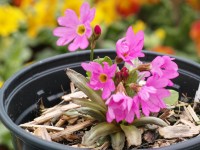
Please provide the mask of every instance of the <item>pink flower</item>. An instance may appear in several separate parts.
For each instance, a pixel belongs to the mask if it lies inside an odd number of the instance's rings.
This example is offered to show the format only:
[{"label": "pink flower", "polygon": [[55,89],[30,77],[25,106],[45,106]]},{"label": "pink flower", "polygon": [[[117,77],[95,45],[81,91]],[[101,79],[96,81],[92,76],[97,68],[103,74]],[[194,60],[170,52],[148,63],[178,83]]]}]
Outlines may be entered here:
[{"label": "pink flower", "polygon": [[71,43],[68,48],[70,51],[74,51],[78,49],[79,48],[83,49],[87,48],[89,44],[88,39],[92,34],[92,29],[90,25],[90,22],[94,19],[95,13],[95,9],[90,9],[90,8],[89,4],[85,2],[85,3],[82,4],[80,11],[80,19],[79,21],[78,17],[73,10],[69,9],[68,8],[65,12],[65,16],[61,17],[58,18],[58,24],[63,27],[57,27],[53,32],[54,35],[59,37],[59,39],[57,41],[57,45],[60,46],[66,45],[70,43]]},{"label": "pink flower", "polygon": [[108,111],[106,115],[107,119],[108,122],[112,122],[115,118],[117,122],[119,122],[123,120],[125,120],[129,123],[132,123],[134,119],[134,115],[139,116],[139,107],[136,107],[135,103],[133,102],[132,98],[131,98],[127,96],[123,93],[119,93],[119,91],[117,94],[113,94],[106,102],[106,105],[108,105]]},{"label": "pink flower", "polygon": [[144,52],[143,54],[142,50],[144,43],[144,33],[141,31],[139,31],[135,36],[132,27],[129,27],[126,33],[126,37],[123,38],[118,40],[116,44],[116,46],[117,56],[122,59],[126,62],[130,64],[132,64],[132,60],[138,57],[144,57]]},{"label": "pink flower", "polygon": [[[173,58],[168,57],[170,56],[158,56],[152,61],[151,66],[151,72],[154,76],[156,74],[160,77],[168,79],[173,79],[174,78],[178,76],[179,75],[178,71],[178,67],[176,63],[172,61],[175,59]],[[168,80],[168,86],[172,86],[174,84],[170,81],[172,80]]]},{"label": "pink flower", "polygon": [[139,89],[139,91],[135,97],[133,97],[133,101],[136,103],[137,107],[141,106],[143,114],[146,116],[149,116],[150,112],[159,112],[161,108],[166,108],[166,104],[164,103],[163,99],[169,96],[170,94],[170,93],[167,89],[163,89],[168,85],[168,80],[164,78],[160,78],[157,76],[152,76],[148,78],[145,85]]},{"label": "pink flower", "polygon": [[89,64],[85,63],[83,63],[81,64],[84,69],[85,70],[91,72],[90,83],[88,84],[91,88],[95,90],[99,90],[101,89],[103,90],[102,94],[102,98],[105,99],[106,99],[110,96],[111,92],[115,90],[115,87],[114,82],[112,78],[115,76],[116,68],[117,68],[116,64],[114,64],[111,66],[109,66],[107,62],[103,62],[103,66],[100,64],[96,62],[90,62]]}]

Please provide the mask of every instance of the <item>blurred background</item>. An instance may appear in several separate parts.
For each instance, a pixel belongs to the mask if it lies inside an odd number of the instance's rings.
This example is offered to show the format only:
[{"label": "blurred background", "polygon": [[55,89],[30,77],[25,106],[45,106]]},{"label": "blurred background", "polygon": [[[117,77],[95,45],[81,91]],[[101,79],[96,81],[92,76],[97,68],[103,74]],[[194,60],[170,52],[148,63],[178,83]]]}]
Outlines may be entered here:
[{"label": "blurred background", "polygon": [[[135,32],[142,30],[145,32],[145,42],[144,49],[157,52],[180,56],[200,63],[200,0],[88,0],[92,7],[96,7],[96,16],[92,24],[93,26],[99,24],[102,29],[102,34],[96,48],[115,48],[115,44],[118,39],[124,36],[128,26],[132,25]],[[68,8],[75,10],[79,15],[79,9],[84,0],[0,0],[0,88],[6,80],[17,71],[25,66],[45,58],[68,52],[67,47],[66,46],[60,47],[56,46],[56,42],[57,38],[52,35],[52,30],[58,25],[56,20],[58,16],[64,15],[64,11]],[[9,133],[4,126],[0,122],[0,150],[11,150],[12,146]]]}]

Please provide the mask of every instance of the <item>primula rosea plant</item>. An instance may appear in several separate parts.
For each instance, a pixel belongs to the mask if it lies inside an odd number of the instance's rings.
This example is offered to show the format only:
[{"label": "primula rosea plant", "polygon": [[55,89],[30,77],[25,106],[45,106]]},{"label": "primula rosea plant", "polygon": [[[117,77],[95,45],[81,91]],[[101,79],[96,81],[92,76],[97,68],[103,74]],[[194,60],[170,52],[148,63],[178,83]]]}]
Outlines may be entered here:
[{"label": "primula rosea plant", "polygon": [[134,33],[132,27],[128,28],[125,36],[116,42],[116,59],[113,61],[108,57],[93,59],[93,52],[97,40],[101,33],[101,28],[97,25],[93,30],[90,24],[95,16],[95,9],[90,7],[88,3],[84,3],[81,7],[80,12],[80,17],[77,16],[74,11],[67,9],[64,16],[58,18],[58,24],[62,27],[57,27],[54,31],[54,35],[59,37],[57,45],[61,46],[69,44],[68,51],[74,51],[78,49],[86,49],[90,44],[91,50],[90,63],[83,62],[81,65],[86,72],[87,78],[71,69],[67,69],[67,74],[73,83],[91,99],[89,100],[74,100],[73,102],[81,105],[83,109],[79,108],[79,111],[83,112],[91,116],[97,120],[97,124],[88,131],[85,134],[82,139],[82,145],[89,146],[94,145],[100,140],[105,140],[109,135],[111,140],[113,149],[121,149],[124,147],[125,139],[127,140],[127,147],[134,145],[140,145],[142,141],[141,133],[137,127],[146,124],[150,123],[162,126],[168,125],[162,120],[155,117],[151,117],[151,113],[157,113],[162,109],[167,107],[164,99],[170,96],[170,91],[166,87],[174,86],[172,80],[178,76],[178,65],[168,56],[157,56],[152,62],[144,63],[139,60],[140,57],[146,57],[142,50],[144,43],[144,33],[141,31]]}]

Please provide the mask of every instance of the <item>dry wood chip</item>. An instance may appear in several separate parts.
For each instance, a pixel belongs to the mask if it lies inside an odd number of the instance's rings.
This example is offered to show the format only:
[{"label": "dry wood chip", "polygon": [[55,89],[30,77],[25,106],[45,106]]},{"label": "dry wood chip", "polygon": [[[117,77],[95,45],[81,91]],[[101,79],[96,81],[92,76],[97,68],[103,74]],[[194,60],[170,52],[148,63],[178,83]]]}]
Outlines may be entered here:
[{"label": "dry wood chip", "polygon": [[78,92],[71,93],[67,95],[62,96],[62,99],[65,101],[70,101],[71,99],[71,97],[78,98],[87,98],[87,96],[81,91],[76,91]]},{"label": "dry wood chip", "polygon": [[72,118],[68,120],[68,123],[71,125],[75,123],[78,119],[78,117],[74,117],[76,118]]},{"label": "dry wood chip", "polygon": [[34,132],[34,136],[35,135],[43,139],[48,141],[52,141],[50,136],[48,132],[47,133],[47,129],[43,127],[41,127],[37,128]]},{"label": "dry wood chip", "polygon": [[68,127],[63,131],[61,131],[57,133],[51,135],[51,137],[53,140],[60,137],[64,135],[70,134],[74,132],[82,129],[90,125],[95,121],[93,120],[86,120],[86,121],[72,126]]},{"label": "dry wood chip", "polygon": [[170,114],[171,109],[170,111],[170,109],[166,109],[163,113],[164,114],[160,115],[159,119],[160,118],[163,120],[167,118]]},{"label": "dry wood chip", "polygon": [[191,106],[190,104],[187,108],[195,122],[199,122],[200,120]]},{"label": "dry wood chip", "polygon": [[156,134],[155,131],[148,131],[146,132],[145,132],[143,137],[145,141],[147,141],[149,143],[153,143],[154,142],[156,138]]},{"label": "dry wood chip", "polygon": [[168,146],[174,143],[176,143],[177,139],[165,140],[167,139],[160,139],[156,141],[152,147],[153,148],[158,148]]},{"label": "dry wood chip", "polygon": [[71,104],[61,106],[58,110],[58,108],[55,110],[51,112],[36,118],[33,120],[35,121],[39,124],[40,124],[47,121],[52,118],[58,116],[62,115],[63,112],[67,110],[77,108],[81,106],[73,103],[69,103]]},{"label": "dry wood chip", "polygon": [[199,127],[195,125],[195,124],[188,120],[184,119],[181,118],[179,121],[186,125],[187,125],[192,128],[196,128],[195,127],[199,128]]},{"label": "dry wood chip", "polygon": [[193,122],[193,119],[190,113],[187,108],[187,107],[184,106],[184,109],[188,118],[189,118],[189,120]]},{"label": "dry wood chip", "polygon": [[195,128],[191,128],[187,125],[173,125],[175,126],[170,126],[159,128],[159,134],[165,138],[168,139],[178,138],[187,137],[193,137],[195,135],[199,134],[199,129]]},{"label": "dry wood chip", "polygon": [[77,135],[73,134],[68,134],[62,137],[69,141],[80,140],[81,137]]},{"label": "dry wood chip", "polygon": [[25,128],[31,129],[38,128],[42,128],[42,127],[47,129],[48,130],[61,131],[62,131],[65,129],[61,127],[48,126],[46,125],[31,125],[25,124],[21,124],[20,127]]},{"label": "dry wood chip", "polygon": [[66,120],[61,117],[55,125],[56,127],[60,127],[68,120]]}]

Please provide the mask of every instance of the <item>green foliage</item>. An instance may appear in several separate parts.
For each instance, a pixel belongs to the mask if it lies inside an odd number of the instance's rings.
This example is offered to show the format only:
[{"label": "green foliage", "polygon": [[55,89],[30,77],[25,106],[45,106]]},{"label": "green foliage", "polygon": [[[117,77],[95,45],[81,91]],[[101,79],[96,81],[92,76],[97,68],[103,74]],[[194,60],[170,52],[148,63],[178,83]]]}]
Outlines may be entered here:
[{"label": "green foliage", "polygon": [[129,87],[129,84],[133,83],[137,83],[136,82],[138,78],[138,74],[136,70],[131,70],[131,73],[130,71],[129,76],[126,82],[126,86],[127,85],[125,88],[127,92],[128,96],[133,97],[135,93],[134,90]]},{"label": "green foliage", "polygon": [[81,74],[76,72],[76,71],[73,70],[68,68],[66,72],[66,73],[70,79],[75,85],[77,87],[82,91],[93,101],[101,106],[103,110],[104,109],[105,111],[106,107],[106,106],[102,98],[101,99],[100,91],[95,91],[89,87],[87,86],[88,80],[88,79]]},{"label": "green foliage", "polygon": [[179,93],[177,91],[173,90],[169,90],[170,92],[170,96],[164,99],[165,103],[168,105],[174,105],[178,103],[179,95]]},{"label": "green foliage", "polygon": [[99,58],[92,60],[95,62],[99,62],[97,63],[103,64],[103,62],[107,62],[110,66],[113,64],[111,58],[107,56],[103,57],[105,58]]},{"label": "green foliage", "polygon": [[26,37],[21,34],[14,34],[12,38],[0,38],[0,79],[4,81],[12,75],[17,71],[22,68],[25,62],[30,59],[31,55],[31,51],[30,50],[27,46],[28,41],[27,37]]},{"label": "green foliage", "polygon": [[120,127],[119,127],[114,124],[105,122],[101,122],[103,123],[100,123],[95,126],[85,133],[82,139],[82,144],[87,146],[91,146],[91,145],[95,144],[96,141],[101,137],[103,137],[109,135],[113,133],[115,133],[121,130]]},{"label": "green foliage", "polygon": [[11,141],[11,137],[10,133],[7,129],[7,127],[6,129],[0,121],[0,130],[1,128],[0,137],[0,146],[2,144],[7,146],[10,150],[13,149],[12,142]]}]

